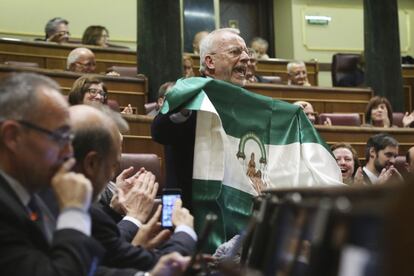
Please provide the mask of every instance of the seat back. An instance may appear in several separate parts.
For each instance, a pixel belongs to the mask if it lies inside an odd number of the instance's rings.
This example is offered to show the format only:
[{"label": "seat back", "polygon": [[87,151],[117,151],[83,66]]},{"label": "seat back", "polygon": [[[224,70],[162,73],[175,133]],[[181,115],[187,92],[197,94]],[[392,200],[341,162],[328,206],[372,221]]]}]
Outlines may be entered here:
[{"label": "seat back", "polygon": [[348,74],[352,74],[353,73],[357,70],[357,66],[361,58],[361,55],[357,54],[338,53],[334,55],[333,54],[332,61],[331,70],[332,82],[333,86],[338,86],[339,81],[343,78]]},{"label": "seat back", "polygon": [[400,174],[404,175],[408,173],[407,166],[408,165],[406,161],[406,157],[404,156],[397,156],[396,160],[395,161],[394,167],[400,172]]},{"label": "seat back", "polygon": [[331,121],[332,125],[347,126],[360,126],[361,122],[360,117],[358,113],[320,113],[318,117],[318,124],[324,124],[328,117]]},{"label": "seat back", "polygon": [[393,125],[395,125],[399,127],[403,127],[403,122],[402,122],[404,115],[404,113],[400,112],[393,112],[392,116],[393,118]]},{"label": "seat back", "polygon": [[133,173],[137,172],[143,166],[147,171],[151,171],[154,174],[159,185],[158,194],[161,194],[164,186],[164,176],[161,169],[161,162],[159,157],[155,154],[126,153],[122,153],[120,165],[116,174],[117,177],[123,170],[128,168],[131,166],[135,167]]},{"label": "seat back", "polygon": [[120,74],[120,76],[127,77],[136,77],[138,73],[137,72],[137,68],[135,65],[134,67],[130,66],[110,66],[112,67],[107,68],[107,73],[112,72],[116,72]]}]

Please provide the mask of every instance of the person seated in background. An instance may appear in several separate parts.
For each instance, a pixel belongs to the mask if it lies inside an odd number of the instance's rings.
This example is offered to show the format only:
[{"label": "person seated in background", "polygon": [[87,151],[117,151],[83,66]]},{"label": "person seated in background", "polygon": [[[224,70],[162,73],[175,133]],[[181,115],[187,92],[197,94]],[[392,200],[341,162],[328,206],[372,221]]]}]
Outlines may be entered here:
[{"label": "person seated in background", "polygon": [[86,48],[74,48],[69,54],[67,58],[67,61],[66,68],[68,71],[80,73],[94,73],[96,68],[96,64],[95,57],[94,53],[90,50]]},{"label": "person seated in background", "polygon": [[302,61],[292,61],[294,62],[289,62],[287,65],[288,81],[287,85],[311,86],[308,80],[307,75],[307,71],[305,63]]},{"label": "person seated in background", "polygon": [[48,21],[45,27],[45,41],[50,42],[63,43],[67,43],[69,40],[70,34],[68,26],[69,22],[67,20],[60,17],[56,17]]},{"label": "person seated in background", "polygon": [[89,45],[93,45],[103,47],[109,47],[108,42],[109,35],[109,31],[104,26],[96,25],[92,25],[88,27],[87,27],[83,34],[82,39],[82,44]]},{"label": "person seated in background", "polygon": [[204,31],[200,31],[195,34],[192,45],[193,47],[193,53],[198,55],[200,52],[200,44],[202,39],[206,37],[209,33],[210,32]]},{"label": "person seated in background", "polygon": [[[107,88],[101,79],[93,75],[84,75],[76,80],[73,84],[68,96],[68,100],[71,106],[72,105],[87,104],[92,105],[97,104],[108,104],[108,92]],[[132,114],[133,112],[131,105],[129,105],[123,109],[121,113],[128,114]]]},{"label": "person seated in background", "polygon": [[183,55],[183,77],[185,78],[194,77],[193,65],[193,61],[191,57],[192,56],[187,55]]},{"label": "person seated in background", "polygon": [[343,183],[349,185],[354,185],[354,175],[357,173],[361,174],[362,170],[359,166],[359,162],[357,153],[351,145],[347,143],[337,143],[331,146],[331,150],[334,156],[341,171],[342,175]]},{"label": "person seated in background", "polygon": [[393,119],[392,115],[393,111],[392,107],[389,101],[385,97],[377,96],[372,97],[367,105],[365,113],[365,123],[360,126],[367,127],[397,127],[393,125]]},{"label": "person seated in background", "polygon": [[255,50],[257,53],[257,59],[269,59],[269,57],[267,53],[268,49],[268,42],[264,39],[260,37],[254,37],[251,43],[251,48]]},{"label": "person seated in background", "polygon": [[175,84],[175,82],[166,82],[160,86],[158,93],[158,96],[155,108],[148,113],[147,115],[150,116],[155,117],[159,112],[161,108],[164,103],[165,96],[168,92]]},{"label": "person seated in background", "polygon": [[[362,169],[363,182],[368,185],[375,184],[382,184],[388,181],[393,176],[398,178],[402,180],[402,176],[394,166],[396,157],[398,156],[399,145],[397,140],[391,136],[387,134],[383,133],[379,133],[370,137],[367,142],[365,150],[366,165]],[[355,176],[355,182],[359,183],[362,181]]]},{"label": "person seated in background", "polygon": [[315,124],[316,118],[317,113],[314,111],[313,107],[309,102],[303,101],[297,101],[292,104],[301,106],[304,112],[308,118],[311,123],[314,124]]}]

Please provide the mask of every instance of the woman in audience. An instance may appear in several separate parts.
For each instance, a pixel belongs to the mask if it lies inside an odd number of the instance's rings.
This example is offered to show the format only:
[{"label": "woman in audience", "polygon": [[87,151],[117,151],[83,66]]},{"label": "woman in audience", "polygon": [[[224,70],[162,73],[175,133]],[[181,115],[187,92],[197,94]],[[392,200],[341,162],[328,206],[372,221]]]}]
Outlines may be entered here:
[{"label": "woman in audience", "polygon": [[384,97],[378,96],[374,96],[369,102],[366,108],[365,117],[365,123],[361,126],[370,127],[393,127],[393,119],[392,115],[393,111],[390,102]]},{"label": "woman in audience", "polygon": [[195,75],[193,69],[193,61],[191,57],[192,56],[187,55],[183,55],[183,77],[186,78],[194,77]]},{"label": "woman in audience", "polygon": [[[332,144],[331,148],[342,174],[343,182],[348,185],[354,185],[354,177],[357,172],[359,166],[359,162],[357,154],[354,148],[350,144],[344,143],[337,143],[333,145]],[[359,173],[362,174],[361,170]]]},{"label": "woman in audience", "polygon": [[82,44],[90,45],[94,45],[104,47],[109,47],[108,43],[109,33],[107,29],[103,26],[97,25],[94,25],[87,27],[83,34],[82,40]]},{"label": "woman in audience", "polygon": [[[69,94],[68,98],[70,105],[87,104],[108,104],[108,92],[106,87],[102,80],[93,75],[84,75],[76,80],[73,85]],[[127,114],[132,114],[133,112],[130,104],[121,112]]]}]

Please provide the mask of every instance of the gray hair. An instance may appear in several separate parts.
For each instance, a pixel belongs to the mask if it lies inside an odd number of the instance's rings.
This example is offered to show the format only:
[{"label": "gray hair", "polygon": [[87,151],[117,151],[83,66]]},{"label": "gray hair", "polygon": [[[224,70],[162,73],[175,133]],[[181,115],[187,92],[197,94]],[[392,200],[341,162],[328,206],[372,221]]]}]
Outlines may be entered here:
[{"label": "gray hair", "polygon": [[288,63],[287,66],[287,71],[289,75],[293,69],[294,66],[301,65],[306,67],[305,63],[302,61],[292,61]]},{"label": "gray hair", "polygon": [[86,48],[74,48],[69,54],[67,58],[67,60],[66,69],[69,70],[71,65],[74,63],[76,63],[80,57],[82,55],[86,52],[91,52],[92,54],[92,51]]},{"label": "gray hair", "polygon": [[203,76],[206,69],[205,58],[208,54],[212,53],[214,49],[216,37],[218,34],[225,33],[229,33],[239,35],[240,33],[241,32],[237,29],[231,28],[220,28],[222,29],[217,29],[208,34],[206,37],[201,40],[200,45],[200,67],[199,71]]},{"label": "gray hair", "polygon": [[252,39],[251,44],[252,46],[254,42],[255,43],[258,43],[264,46],[265,46],[266,50],[268,47],[269,43],[264,39],[260,37],[256,37]]},{"label": "gray hair", "polygon": [[44,87],[54,89],[59,91],[59,85],[51,79],[47,77],[32,73],[14,73],[0,82],[0,119],[12,119],[16,120],[27,119],[33,116],[33,113],[36,107],[39,103],[37,93],[40,87]]},{"label": "gray hair", "polygon": [[58,26],[63,23],[63,24],[68,25],[69,23],[67,20],[60,17],[56,17],[48,21],[45,27],[45,31],[46,39],[53,35],[56,31]]}]

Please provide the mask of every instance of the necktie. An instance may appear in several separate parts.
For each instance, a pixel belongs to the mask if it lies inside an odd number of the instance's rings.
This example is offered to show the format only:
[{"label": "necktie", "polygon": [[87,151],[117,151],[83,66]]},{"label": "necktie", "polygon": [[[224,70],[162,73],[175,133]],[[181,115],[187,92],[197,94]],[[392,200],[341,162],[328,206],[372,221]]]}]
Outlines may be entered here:
[{"label": "necktie", "polygon": [[44,218],[41,209],[40,209],[35,196],[32,196],[27,206],[29,217],[29,219],[35,223],[38,226],[48,242],[51,242],[52,238],[52,233],[45,224]]}]

